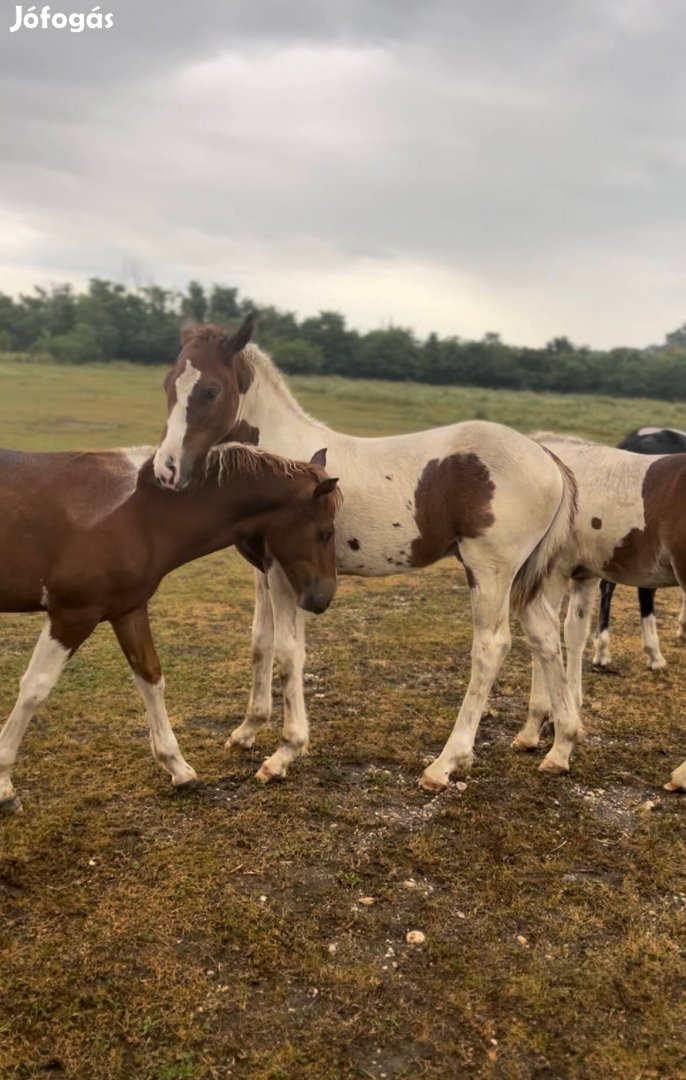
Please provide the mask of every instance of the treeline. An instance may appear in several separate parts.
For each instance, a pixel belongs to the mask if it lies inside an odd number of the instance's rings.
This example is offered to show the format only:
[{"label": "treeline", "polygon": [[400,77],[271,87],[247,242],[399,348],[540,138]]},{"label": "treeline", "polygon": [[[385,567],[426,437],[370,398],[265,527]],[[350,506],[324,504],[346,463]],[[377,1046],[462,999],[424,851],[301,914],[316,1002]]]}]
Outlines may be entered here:
[{"label": "treeline", "polygon": [[86,291],[76,292],[67,284],[15,299],[0,293],[0,350],[35,356],[45,356],[67,364],[118,359],[143,364],[170,364],[177,354],[180,326],[185,319],[231,326],[251,310],[258,311],[258,341],[287,373],[327,373],[351,377],[543,391],[600,393],[679,400],[686,399],[686,326],[667,335],[664,344],[641,349],[623,347],[602,351],[574,345],[565,337],[556,338],[540,349],[506,345],[496,333],[475,341],[432,334],[422,342],[409,330],[394,326],[361,334],[347,326],[343,315],[329,311],[301,321],[292,313],[260,305],[239,296],[238,289],[219,285],[208,289],[193,281],[182,294],[153,286],[136,289],[94,278]]}]

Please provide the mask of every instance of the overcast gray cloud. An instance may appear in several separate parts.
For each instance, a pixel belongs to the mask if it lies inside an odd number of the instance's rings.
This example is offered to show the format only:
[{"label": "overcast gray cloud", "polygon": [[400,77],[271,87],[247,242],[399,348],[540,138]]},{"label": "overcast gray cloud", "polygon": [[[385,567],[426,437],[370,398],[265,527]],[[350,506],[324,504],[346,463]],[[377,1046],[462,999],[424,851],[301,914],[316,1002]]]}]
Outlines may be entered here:
[{"label": "overcast gray cloud", "polygon": [[[0,7],[0,102],[0,288],[13,293],[39,283],[103,276],[182,286],[191,278],[235,284],[255,298],[307,313],[335,306],[362,328],[392,320],[419,330],[472,335],[499,329],[507,340],[536,344],[559,332],[592,344],[646,344],[686,320],[686,223],[682,212],[686,174],[686,91],[682,57],[686,10],[679,0],[573,0],[563,6],[544,0],[425,0],[421,5],[400,0],[221,3],[114,0],[101,6],[115,15],[112,30],[79,34],[50,30],[10,32],[16,5]],[[52,10],[91,11],[73,0]]]}]

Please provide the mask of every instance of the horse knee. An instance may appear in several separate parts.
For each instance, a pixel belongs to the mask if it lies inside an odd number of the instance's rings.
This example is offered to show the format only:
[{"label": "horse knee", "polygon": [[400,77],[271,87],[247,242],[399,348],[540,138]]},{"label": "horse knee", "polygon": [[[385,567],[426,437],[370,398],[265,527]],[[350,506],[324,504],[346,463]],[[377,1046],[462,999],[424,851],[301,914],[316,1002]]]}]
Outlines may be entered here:
[{"label": "horse knee", "polygon": [[504,660],[508,653],[511,646],[511,636],[507,627],[487,635],[480,635],[474,643],[472,651],[472,663],[474,667],[486,669],[495,664],[499,666]]},{"label": "horse knee", "polygon": [[529,631],[527,636],[530,647],[539,659],[544,663],[549,663],[561,656],[560,644],[559,639],[556,635]]},{"label": "horse knee", "polygon": [[20,698],[21,704],[31,709],[36,709],[39,705],[43,703],[49,694],[53,684],[53,680],[47,674],[25,674],[20,681]]}]

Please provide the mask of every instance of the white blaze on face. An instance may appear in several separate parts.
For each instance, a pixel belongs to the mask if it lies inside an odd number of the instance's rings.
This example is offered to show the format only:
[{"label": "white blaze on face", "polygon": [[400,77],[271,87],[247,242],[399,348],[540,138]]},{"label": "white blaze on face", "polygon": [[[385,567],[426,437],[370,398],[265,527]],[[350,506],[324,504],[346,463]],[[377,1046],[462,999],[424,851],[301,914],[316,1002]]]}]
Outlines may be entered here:
[{"label": "white blaze on face", "polygon": [[[187,358],[184,370],[175,382],[177,399],[168,418],[166,435],[154,458],[154,472],[157,477],[169,482],[179,478],[183,444],[187,429],[187,419],[188,403],[194,387],[200,378],[201,374]],[[169,465],[174,465],[173,471]]]}]

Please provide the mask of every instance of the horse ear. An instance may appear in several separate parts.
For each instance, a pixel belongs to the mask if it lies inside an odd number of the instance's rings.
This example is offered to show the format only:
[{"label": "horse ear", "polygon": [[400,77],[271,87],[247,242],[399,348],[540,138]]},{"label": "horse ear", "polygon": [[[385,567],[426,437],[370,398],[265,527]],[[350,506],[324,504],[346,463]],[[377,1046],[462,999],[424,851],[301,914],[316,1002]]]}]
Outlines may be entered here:
[{"label": "horse ear", "polygon": [[313,497],[316,498],[333,493],[338,483],[338,478],[326,478],[318,483],[317,487],[315,489]]},{"label": "horse ear", "polygon": [[316,465],[324,468],[326,465],[327,448],[322,448],[314,453],[310,460],[310,464]]},{"label": "horse ear", "polygon": [[233,361],[239,393],[244,395],[252,382],[253,372],[248,362],[242,355],[242,351],[251,339],[254,328],[255,313],[250,313],[241,325],[236,333],[226,344],[225,359],[229,362]]},{"label": "horse ear", "polygon": [[228,344],[230,354],[241,352],[251,339],[254,330],[255,316],[252,311],[246,318]]}]

